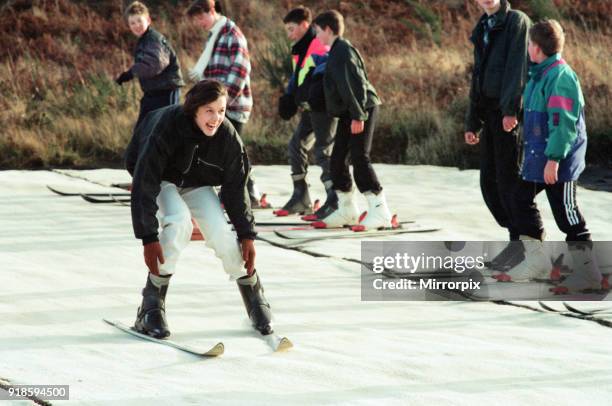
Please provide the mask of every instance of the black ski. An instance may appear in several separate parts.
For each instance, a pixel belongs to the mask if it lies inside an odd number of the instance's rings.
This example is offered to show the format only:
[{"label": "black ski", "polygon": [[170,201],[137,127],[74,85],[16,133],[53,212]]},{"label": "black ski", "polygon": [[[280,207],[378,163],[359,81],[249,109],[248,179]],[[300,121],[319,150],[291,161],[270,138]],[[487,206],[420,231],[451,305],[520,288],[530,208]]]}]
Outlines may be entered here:
[{"label": "black ski", "polygon": [[116,328],[133,336],[149,341],[174,348],[178,350],[198,356],[207,358],[221,356],[224,352],[224,346],[222,342],[217,343],[207,350],[198,349],[193,347],[178,343],[171,340],[163,339],[159,339],[140,333],[125,325],[117,321],[114,321],[103,319],[103,321]]},{"label": "black ski", "polygon": [[565,313],[561,310],[558,310],[551,307],[545,304],[541,301],[538,301],[539,305],[545,310],[549,312],[560,313]]},{"label": "black ski", "polygon": [[71,192],[63,191],[59,189],[47,185],[47,188],[51,191],[61,196],[80,196],[84,194],[88,196],[109,196],[109,194],[120,197],[130,196],[130,193],[121,193],[123,192],[117,193],[97,193],[75,192]]},{"label": "black ski", "polygon": [[88,194],[81,194],[80,196],[85,200],[91,203],[128,203],[131,201],[129,197],[118,195],[111,193],[96,195]]},{"label": "black ski", "polygon": [[565,302],[563,302],[564,307],[568,310],[575,313],[587,316],[592,316],[607,313],[611,311],[612,309],[610,308],[603,308],[588,310],[581,310],[574,307]]}]

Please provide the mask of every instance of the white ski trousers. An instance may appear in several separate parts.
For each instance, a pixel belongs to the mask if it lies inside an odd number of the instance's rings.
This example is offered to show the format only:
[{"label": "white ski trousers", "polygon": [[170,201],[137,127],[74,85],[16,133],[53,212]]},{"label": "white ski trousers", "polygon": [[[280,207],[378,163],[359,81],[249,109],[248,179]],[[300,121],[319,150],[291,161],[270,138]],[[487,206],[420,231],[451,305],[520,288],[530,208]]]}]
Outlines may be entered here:
[{"label": "white ski trousers", "polygon": [[193,229],[191,218],[196,220],[204,236],[206,245],[214,251],[216,256],[221,260],[225,271],[232,281],[247,274],[236,234],[226,219],[219,199],[213,187],[208,186],[193,188],[180,188],[169,182],[163,181],[157,200],[159,210],[157,215],[160,221],[161,231],[159,238],[162,247],[165,263],[159,265],[160,275],[172,275],[182,251],[190,241]]}]

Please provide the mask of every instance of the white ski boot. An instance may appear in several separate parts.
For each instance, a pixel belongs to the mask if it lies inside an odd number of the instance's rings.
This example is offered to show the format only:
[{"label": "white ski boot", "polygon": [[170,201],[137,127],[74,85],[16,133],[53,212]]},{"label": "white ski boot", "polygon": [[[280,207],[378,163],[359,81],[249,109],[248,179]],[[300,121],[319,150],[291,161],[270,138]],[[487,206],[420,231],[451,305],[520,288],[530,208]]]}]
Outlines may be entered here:
[{"label": "white ski boot", "polygon": [[514,267],[510,269],[507,273],[499,273],[494,276],[499,282],[528,282],[535,279],[549,279],[551,270],[551,261],[546,255],[543,250],[543,245],[542,241],[527,236],[521,235],[520,238],[525,248],[525,256],[524,260]]},{"label": "white ski boot", "polygon": [[572,272],[559,286],[549,289],[556,294],[578,293],[587,290],[598,290],[602,289],[602,276],[595,255],[593,254],[592,247],[586,243],[569,245],[569,251],[573,260]]},{"label": "white ski boot", "polygon": [[392,228],[392,216],[388,208],[385,196],[383,191],[380,191],[377,195],[372,192],[365,192],[364,195],[367,199],[368,205],[367,213],[364,219],[360,222],[358,231],[372,230],[388,228]]},{"label": "white ski boot", "polygon": [[351,191],[343,192],[337,189],[336,191],[338,198],[338,208],[326,217],[321,220],[312,223],[313,227],[318,228],[336,228],[345,226],[356,225],[359,221],[359,211],[354,196],[354,189],[349,190]]}]

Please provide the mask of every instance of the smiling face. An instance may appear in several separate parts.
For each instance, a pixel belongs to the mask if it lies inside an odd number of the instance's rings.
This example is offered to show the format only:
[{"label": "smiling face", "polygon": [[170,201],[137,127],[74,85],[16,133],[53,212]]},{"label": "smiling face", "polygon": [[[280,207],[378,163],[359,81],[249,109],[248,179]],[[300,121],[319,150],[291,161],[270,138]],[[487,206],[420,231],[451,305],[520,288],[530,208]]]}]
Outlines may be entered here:
[{"label": "smiling face", "polygon": [[151,23],[151,19],[148,15],[140,14],[130,15],[128,18],[128,25],[131,31],[135,36],[140,37],[146,32],[148,28]]},{"label": "smiling face", "polygon": [[227,99],[224,95],[212,102],[201,106],[196,110],[195,119],[196,124],[205,135],[210,137],[214,136],[225,117]]},{"label": "smiling face", "polygon": [[501,5],[501,3],[500,5],[501,0],[476,0],[476,1],[485,12],[489,15],[495,14],[499,9]]}]

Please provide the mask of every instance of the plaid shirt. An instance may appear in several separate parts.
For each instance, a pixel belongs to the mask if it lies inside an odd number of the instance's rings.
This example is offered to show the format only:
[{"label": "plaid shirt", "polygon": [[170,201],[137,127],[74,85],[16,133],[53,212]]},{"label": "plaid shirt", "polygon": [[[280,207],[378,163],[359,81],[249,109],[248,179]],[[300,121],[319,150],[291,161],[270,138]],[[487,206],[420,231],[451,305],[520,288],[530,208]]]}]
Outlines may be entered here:
[{"label": "plaid shirt", "polygon": [[215,79],[225,84],[229,96],[226,116],[239,122],[246,123],[249,118],[253,104],[249,78],[251,67],[246,39],[236,24],[228,19],[226,24],[220,31],[210,60],[202,75],[206,79]]}]

